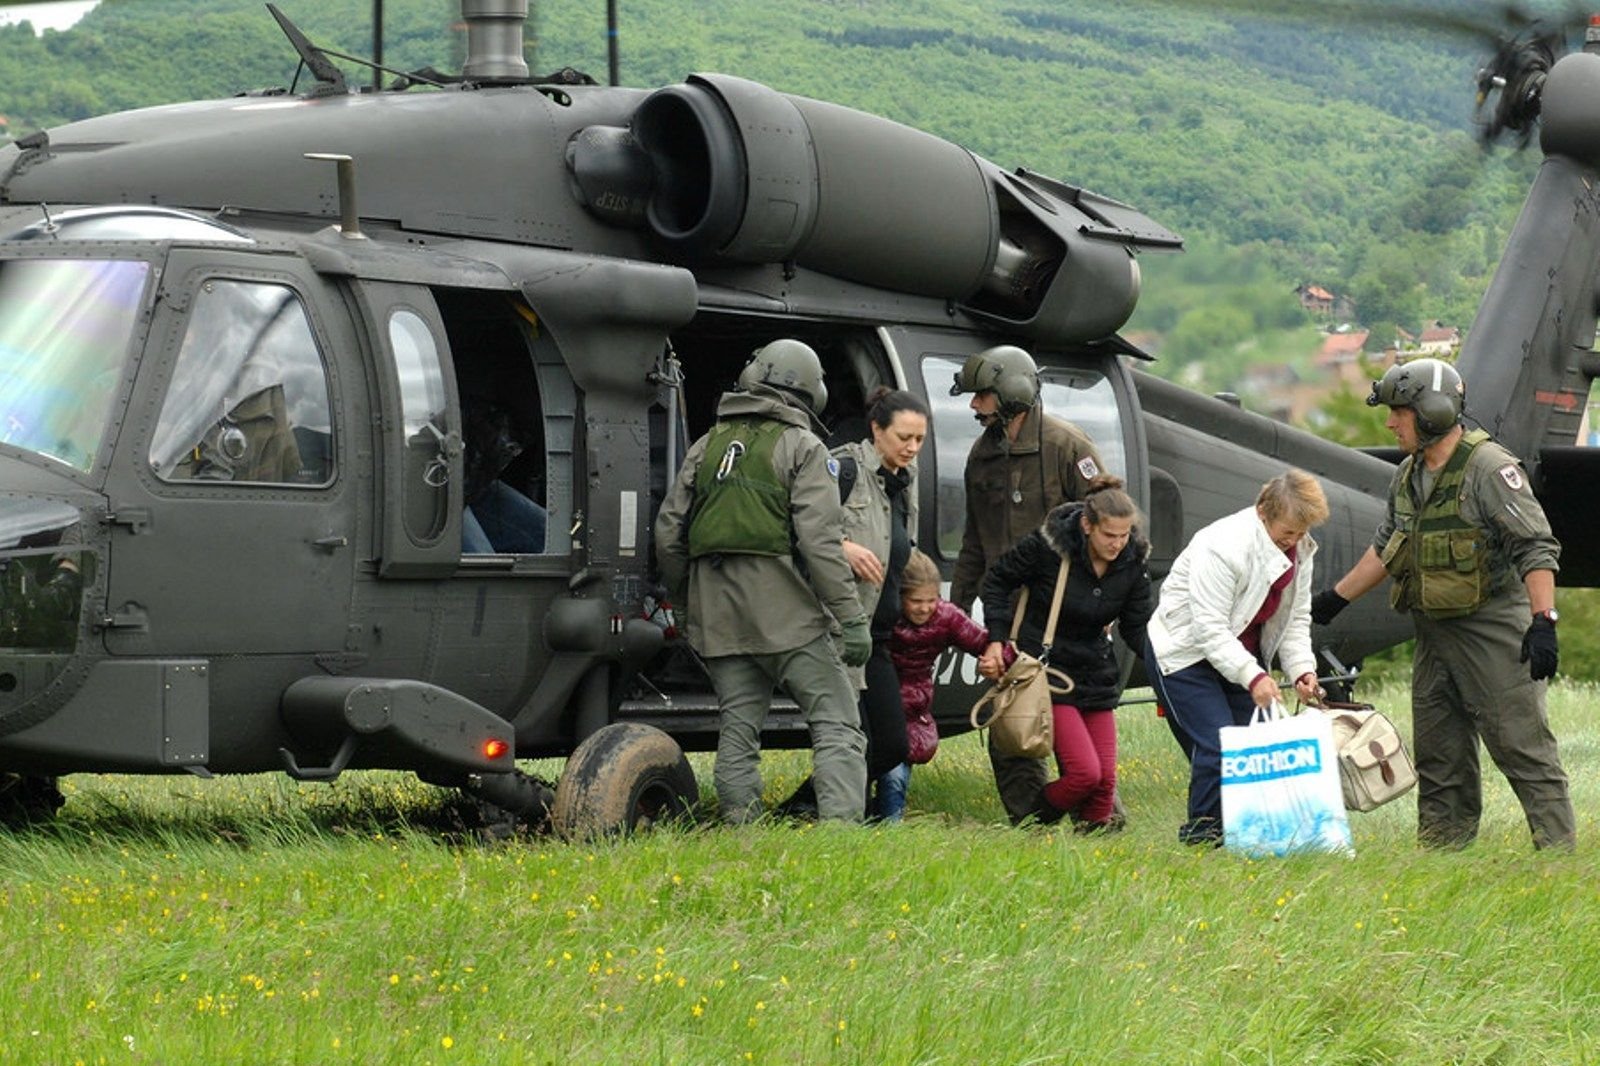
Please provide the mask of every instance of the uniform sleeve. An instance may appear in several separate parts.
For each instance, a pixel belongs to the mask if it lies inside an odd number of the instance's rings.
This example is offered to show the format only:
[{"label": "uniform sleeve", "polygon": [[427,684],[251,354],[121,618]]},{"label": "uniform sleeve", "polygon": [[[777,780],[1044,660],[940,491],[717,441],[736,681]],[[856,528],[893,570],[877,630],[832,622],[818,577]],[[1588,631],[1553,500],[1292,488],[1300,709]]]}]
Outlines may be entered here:
[{"label": "uniform sleeve", "polygon": [[695,475],[705,452],[707,437],[701,437],[689,449],[660,507],[654,525],[654,547],[661,579],[671,598],[680,603],[684,602],[689,558],[687,540],[689,511],[693,501]]},{"label": "uniform sleeve", "polygon": [[1062,452],[1063,467],[1059,472],[1060,484],[1070,487],[1069,500],[1081,500],[1086,496],[1090,482],[1094,476],[1108,472],[1091,439],[1079,428],[1069,423],[1070,446]]},{"label": "uniform sleeve", "polygon": [[998,559],[983,578],[982,597],[985,623],[990,641],[1003,642],[1009,640],[1013,621],[1015,594],[1018,589],[1026,586],[1037,565],[1041,551],[1055,555],[1039,533],[1035,532],[1027,535]]},{"label": "uniform sleeve", "polygon": [[811,586],[818,598],[838,622],[845,622],[861,617],[863,613],[854,575],[843,553],[843,508],[838,499],[838,482],[826,446],[810,433],[798,430],[788,435],[800,439],[794,449],[791,473],[790,507],[797,552],[805,562]]},{"label": "uniform sleeve", "polygon": [[975,495],[971,475],[971,461],[969,455],[967,471],[964,475],[965,521],[962,541],[952,576],[950,601],[965,612],[977,597],[984,572],[984,554],[978,530]]},{"label": "uniform sleeve", "polygon": [[1384,515],[1375,531],[1372,543],[1374,549],[1381,555],[1385,549],[1397,526],[1394,502],[1400,486],[1401,478],[1405,476],[1410,467],[1409,462],[1402,462],[1392,476],[1387,498]]},{"label": "uniform sleeve", "polygon": [[[1485,444],[1475,451],[1469,473],[1468,502],[1477,506],[1476,524],[1494,531],[1519,579],[1536,570],[1559,571],[1560,546],[1552,532],[1542,507],[1533,493],[1526,473],[1513,455],[1497,447],[1492,453]],[[1482,464],[1476,461],[1481,454],[1485,460]],[[1475,516],[1463,515],[1472,521]]]}]

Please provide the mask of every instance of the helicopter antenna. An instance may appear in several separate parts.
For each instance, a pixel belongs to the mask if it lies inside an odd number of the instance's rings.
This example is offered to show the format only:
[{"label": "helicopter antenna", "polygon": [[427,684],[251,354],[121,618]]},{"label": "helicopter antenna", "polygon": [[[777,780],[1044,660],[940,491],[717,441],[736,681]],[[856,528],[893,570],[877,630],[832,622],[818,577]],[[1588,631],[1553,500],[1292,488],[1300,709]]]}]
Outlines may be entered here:
[{"label": "helicopter antenna", "polygon": [[343,73],[328,58],[324,51],[311,43],[301,30],[270,1],[265,5],[278,23],[305,66],[322,86],[314,92],[318,95],[328,95],[348,92]]},{"label": "helicopter antenna", "polygon": [[609,85],[616,88],[620,83],[620,71],[618,25],[618,7],[617,0],[607,0],[607,37]]}]

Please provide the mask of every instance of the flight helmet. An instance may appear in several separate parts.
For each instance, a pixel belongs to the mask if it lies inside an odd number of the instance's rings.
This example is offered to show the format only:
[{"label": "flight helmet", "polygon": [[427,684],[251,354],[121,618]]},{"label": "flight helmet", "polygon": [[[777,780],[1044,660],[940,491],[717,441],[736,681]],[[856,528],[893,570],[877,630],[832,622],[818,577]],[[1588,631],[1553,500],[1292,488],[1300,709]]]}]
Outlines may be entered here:
[{"label": "flight helmet", "polygon": [[1440,439],[1460,422],[1464,404],[1464,383],[1458,371],[1448,363],[1434,358],[1423,358],[1392,366],[1374,383],[1366,402],[1370,406],[1384,405],[1393,408],[1411,407],[1415,412],[1418,435],[1424,442]]},{"label": "flight helmet", "polygon": [[806,402],[813,414],[820,416],[827,403],[828,394],[819,357],[812,347],[801,341],[786,338],[773,341],[757,349],[739,375],[738,384],[742,390],[760,383],[795,394]]},{"label": "flight helmet", "polygon": [[970,357],[956,374],[950,392],[952,396],[968,393],[994,392],[999,400],[1000,414],[1006,419],[1031,408],[1039,396],[1039,381],[1037,367],[1032,357],[1021,348],[1013,345],[1000,345],[989,348]]}]

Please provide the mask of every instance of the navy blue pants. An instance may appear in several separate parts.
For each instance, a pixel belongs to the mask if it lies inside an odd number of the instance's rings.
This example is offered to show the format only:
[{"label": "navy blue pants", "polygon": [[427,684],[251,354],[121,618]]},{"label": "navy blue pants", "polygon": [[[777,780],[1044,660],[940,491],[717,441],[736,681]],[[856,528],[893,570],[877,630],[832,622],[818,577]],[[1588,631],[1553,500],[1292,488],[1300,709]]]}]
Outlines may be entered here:
[{"label": "navy blue pants", "polygon": [[1165,676],[1147,639],[1145,662],[1158,703],[1164,709],[1166,722],[1191,763],[1191,777],[1188,796],[1188,817],[1177,833],[1182,843],[1219,844],[1222,838],[1220,728],[1231,725],[1248,725],[1256,708],[1248,690],[1224,678],[1206,659]]}]

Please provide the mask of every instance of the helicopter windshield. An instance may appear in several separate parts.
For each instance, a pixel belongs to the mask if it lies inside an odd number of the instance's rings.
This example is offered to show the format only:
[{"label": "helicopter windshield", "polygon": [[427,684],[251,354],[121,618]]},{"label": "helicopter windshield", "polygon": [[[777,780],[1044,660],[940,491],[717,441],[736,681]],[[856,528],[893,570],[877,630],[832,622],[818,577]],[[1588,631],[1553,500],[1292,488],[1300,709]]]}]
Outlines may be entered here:
[{"label": "helicopter windshield", "polygon": [[130,260],[70,260],[34,259],[0,261],[0,442],[43,455],[87,473],[91,471],[104,436],[123,373],[150,266],[145,262]]}]

